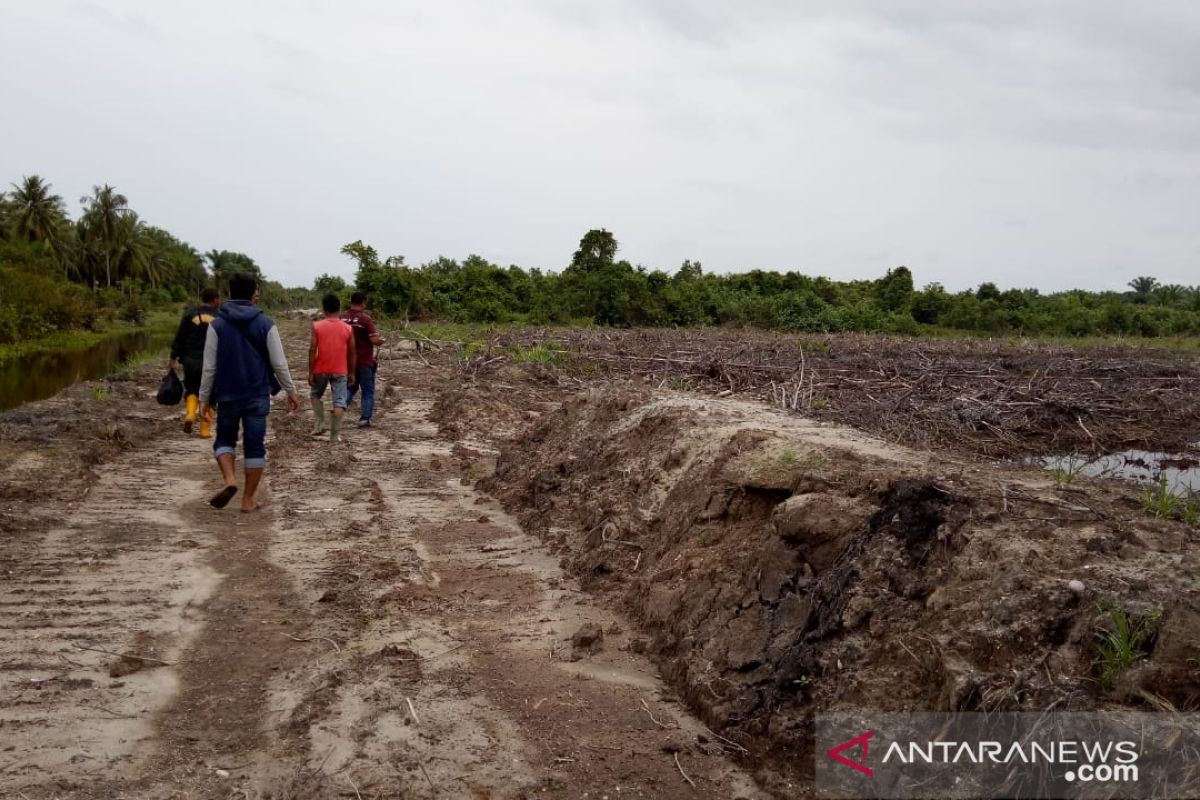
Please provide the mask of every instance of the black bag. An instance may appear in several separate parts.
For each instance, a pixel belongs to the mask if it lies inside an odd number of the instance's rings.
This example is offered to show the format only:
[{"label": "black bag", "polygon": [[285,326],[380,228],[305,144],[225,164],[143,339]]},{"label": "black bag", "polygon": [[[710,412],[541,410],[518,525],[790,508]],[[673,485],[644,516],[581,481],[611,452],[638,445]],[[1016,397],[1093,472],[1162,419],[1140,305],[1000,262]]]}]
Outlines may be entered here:
[{"label": "black bag", "polygon": [[179,404],[183,397],[184,393],[184,387],[177,374],[174,369],[170,369],[167,374],[162,380],[156,396],[156,399],[159,404],[167,406],[173,406]]}]

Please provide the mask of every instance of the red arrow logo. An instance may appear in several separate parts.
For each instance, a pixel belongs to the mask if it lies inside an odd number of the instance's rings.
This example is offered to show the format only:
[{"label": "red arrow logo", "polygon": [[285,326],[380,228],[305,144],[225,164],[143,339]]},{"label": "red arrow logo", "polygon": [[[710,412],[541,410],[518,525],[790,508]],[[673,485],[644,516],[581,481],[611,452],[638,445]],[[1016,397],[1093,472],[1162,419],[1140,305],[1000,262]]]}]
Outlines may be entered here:
[{"label": "red arrow logo", "polygon": [[[838,745],[827,751],[827,756],[838,762],[861,772],[869,776],[873,776],[873,770],[865,765],[868,753],[869,741],[874,735],[874,731],[869,731]],[[861,749],[861,760],[852,760],[843,755],[842,752],[856,747]]]}]

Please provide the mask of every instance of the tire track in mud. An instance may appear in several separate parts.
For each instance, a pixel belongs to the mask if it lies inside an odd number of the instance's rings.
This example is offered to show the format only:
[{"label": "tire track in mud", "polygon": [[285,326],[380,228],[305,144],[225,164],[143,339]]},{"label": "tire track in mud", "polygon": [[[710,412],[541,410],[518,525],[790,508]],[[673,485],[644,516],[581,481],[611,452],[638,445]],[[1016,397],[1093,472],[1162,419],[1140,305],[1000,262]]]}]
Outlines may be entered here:
[{"label": "tire track in mud", "polygon": [[[19,792],[30,798],[310,798],[370,796],[505,798],[583,796],[757,798],[763,796],[712,735],[683,711],[636,648],[628,622],[591,601],[539,541],[529,537],[492,501],[469,486],[475,470],[429,420],[431,393],[407,390],[403,398],[384,403],[375,429],[346,431],[340,448],[307,437],[309,417],[272,414],[263,514],[213,511],[204,502],[217,481],[207,443],[174,434],[101,465],[97,484],[40,534],[23,569],[0,585],[0,797]],[[569,636],[587,622],[604,631],[604,649],[574,659]],[[398,382],[425,383],[432,373],[416,362],[392,362],[386,372]],[[107,653],[134,653],[154,660],[126,660]]]},{"label": "tire track in mud", "polygon": [[[200,467],[211,464],[202,442],[178,439],[148,453],[128,453],[102,468],[97,481],[41,538],[23,569],[10,572],[0,588],[0,738],[9,744],[0,751],[0,788],[13,791],[35,786],[71,787],[130,773],[136,763],[154,747],[154,715],[171,699],[179,683],[176,670],[158,661],[174,663],[204,623],[201,607],[220,579],[202,560],[209,535],[203,523],[181,509],[201,501]],[[144,660],[119,657],[127,653],[150,657]]]},{"label": "tire track in mud", "polygon": [[217,770],[252,766],[264,775],[272,772],[273,765],[260,758],[267,714],[268,685],[276,672],[293,667],[299,658],[292,630],[306,626],[306,615],[299,609],[289,576],[270,559],[275,536],[274,516],[269,508],[253,516],[241,514],[232,508],[220,513],[202,506],[191,513],[206,520],[212,529],[213,546],[206,561],[223,579],[204,607],[206,623],[189,647],[180,666],[180,691],[159,717],[157,748],[145,771],[167,774],[174,783],[190,776],[194,785],[210,786],[213,796],[226,796],[229,792]]},{"label": "tire track in mud", "polygon": [[[584,796],[753,798],[763,796],[751,779],[732,764],[722,745],[671,698],[650,662],[628,649],[634,637],[626,621],[590,601],[541,543],[523,533],[495,502],[476,492],[455,465],[454,443],[440,440],[429,416],[432,400],[427,391],[408,392],[376,418],[375,428],[344,434],[349,443],[334,449],[294,432],[272,481],[281,522],[279,560],[293,577],[304,602],[318,610],[304,633],[307,664],[274,680],[270,702],[275,764],[287,753],[301,758],[292,775],[254,781],[248,790],[266,796],[325,797],[339,792],[417,797],[577,797]],[[573,662],[570,635],[587,622],[607,632],[604,650]],[[409,377],[428,381],[428,371]]]}]

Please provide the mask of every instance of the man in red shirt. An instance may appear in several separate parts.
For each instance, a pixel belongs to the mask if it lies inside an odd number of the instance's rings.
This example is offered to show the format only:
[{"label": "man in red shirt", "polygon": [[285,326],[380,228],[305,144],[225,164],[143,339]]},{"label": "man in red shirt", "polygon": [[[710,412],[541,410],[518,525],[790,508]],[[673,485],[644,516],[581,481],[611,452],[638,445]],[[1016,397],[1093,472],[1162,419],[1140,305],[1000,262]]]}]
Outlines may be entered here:
[{"label": "man in red shirt", "polygon": [[330,424],[330,443],[338,443],[341,418],[348,402],[348,384],[352,385],[355,381],[356,357],[353,332],[350,326],[339,318],[340,300],[335,294],[327,294],[322,302],[325,318],[313,323],[310,341],[308,382],[311,387],[311,400],[315,418],[314,437],[324,434],[324,406],[322,398],[326,387],[331,387],[333,408]]},{"label": "man in red shirt", "polygon": [[365,311],[366,295],[361,292],[355,292],[351,297],[349,310],[341,315],[342,320],[351,326],[354,332],[357,368],[355,374],[356,379],[349,389],[348,402],[353,402],[355,393],[361,388],[362,394],[360,419],[358,423],[359,428],[369,427],[375,403],[375,381],[377,365],[375,353],[375,347],[383,343],[373,320]]}]

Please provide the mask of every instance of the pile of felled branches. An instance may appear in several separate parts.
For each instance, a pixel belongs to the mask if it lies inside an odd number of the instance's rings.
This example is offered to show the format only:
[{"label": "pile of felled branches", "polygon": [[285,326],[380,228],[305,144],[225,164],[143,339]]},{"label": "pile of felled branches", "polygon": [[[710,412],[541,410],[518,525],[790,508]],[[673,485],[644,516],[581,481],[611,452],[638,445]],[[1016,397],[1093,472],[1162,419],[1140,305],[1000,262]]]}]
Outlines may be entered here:
[{"label": "pile of felled branches", "polygon": [[999,456],[1076,452],[1100,453],[1132,447],[1179,452],[1200,437],[1200,370],[1195,355],[1178,351],[1127,346],[1073,347],[1038,342],[985,339],[950,340],[851,334],[799,336],[748,330],[580,329],[529,329],[493,335],[488,359],[515,353],[551,350],[559,370],[581,383],[594,376],[632,375],[662,387],[753,397],[787,409],[858,427],[893,441],[920,447],[951,447]]}]

